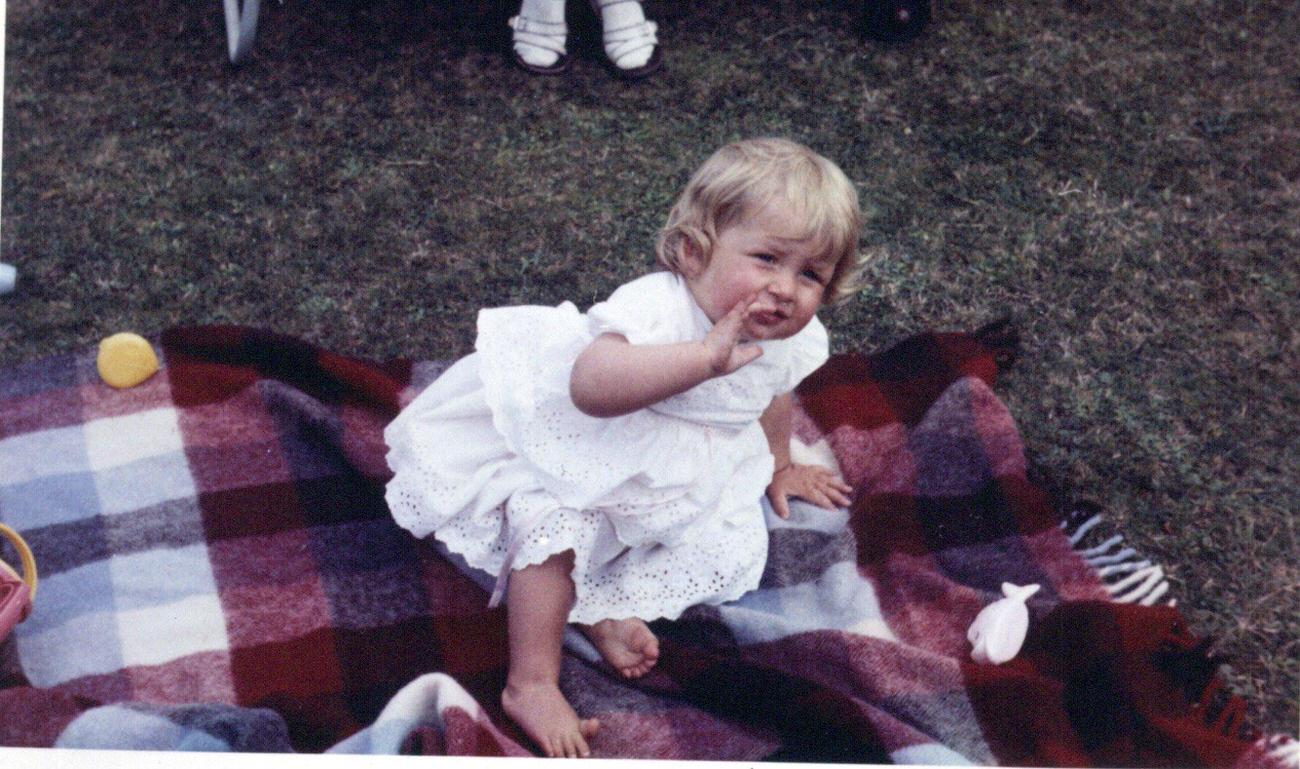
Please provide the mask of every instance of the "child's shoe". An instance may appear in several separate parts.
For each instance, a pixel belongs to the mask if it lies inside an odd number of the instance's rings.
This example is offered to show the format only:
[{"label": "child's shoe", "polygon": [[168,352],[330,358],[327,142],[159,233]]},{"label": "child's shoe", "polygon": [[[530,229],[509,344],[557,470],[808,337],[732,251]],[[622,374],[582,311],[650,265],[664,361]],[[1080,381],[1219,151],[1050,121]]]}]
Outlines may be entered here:
[{"label": "child's shoe", "polygon": [[561,73],[567,69],[568,61],[566,46],[568,31],[564,15],[565,0],[522,0],[519,15],[510,18],[508,23],[512,30],[513,61],[526,71],[536,74],[549,75]]},{"label": "child's shoe", "polygon": [[592,7],[600,17],[602,25],[602,42],[612,70],[621,77],[633,80],[643,78],[660,68],[662,59],[657,43],[657,23],[645,19],[640,0],[591,0]]}]

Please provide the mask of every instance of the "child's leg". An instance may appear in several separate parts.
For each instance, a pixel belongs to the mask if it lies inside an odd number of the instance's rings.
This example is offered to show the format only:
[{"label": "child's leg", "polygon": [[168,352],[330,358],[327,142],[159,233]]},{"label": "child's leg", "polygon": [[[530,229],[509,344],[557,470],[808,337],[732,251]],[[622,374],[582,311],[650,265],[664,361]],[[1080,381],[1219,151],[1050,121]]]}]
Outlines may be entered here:
[{"label": "child's leg", "polygon": [[657,661],[659,653],[658,641],[644,621],[635,618],[617,620],[611,619],[602,620],[592,625],[580,625],[579,627],[598,650],[606,661],[626,678],[637,678],[648,672]]},{"label": "child's leg", "polygon": [[507,589],[507,617],[509,641],[509,668],[506,688],[502,695],[502,705],[506,712],[551,757],[586,757],[590,753],[586,740],[595,734],[599,725],[596,719],[580,720],[558,688],[558,681],[563,633],[574,597],[574,589],[571,576],[573,553],[569,551],[511,573]]}]

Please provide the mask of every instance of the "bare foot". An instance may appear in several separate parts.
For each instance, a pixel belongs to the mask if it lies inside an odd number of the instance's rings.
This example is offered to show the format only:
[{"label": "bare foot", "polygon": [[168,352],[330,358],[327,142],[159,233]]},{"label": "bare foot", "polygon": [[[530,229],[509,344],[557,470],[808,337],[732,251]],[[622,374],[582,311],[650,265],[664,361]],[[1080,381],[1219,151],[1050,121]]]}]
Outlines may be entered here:
[{"label": "bare foot", "polygon": [[586,758],[591,754],[586,741],[595,735],[599,727],[598,719],[580,719],[555,684],[538,683],[515,686],[508,684],[502,695],[502,705],[507,714],[541,747],[548,757]]},{"label": "bare foot", "polygon": [[606,661],[626,678],[637,678],[647,673],[656,664],[659,654],[659,643],[644,621],[635,618],[617,620],[611,619],[602,620],[592,625],[580,625],[581,630],[596,647]]}]

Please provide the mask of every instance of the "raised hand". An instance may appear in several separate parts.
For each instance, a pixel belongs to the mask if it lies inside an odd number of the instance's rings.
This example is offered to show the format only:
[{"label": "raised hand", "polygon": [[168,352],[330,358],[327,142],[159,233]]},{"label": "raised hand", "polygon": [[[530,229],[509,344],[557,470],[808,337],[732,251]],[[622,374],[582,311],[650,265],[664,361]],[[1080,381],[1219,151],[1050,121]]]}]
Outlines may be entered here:
[{"label": "raised hand", "polygon": [[784,519],[789,517],[788,497],[799,497],[823,508],[846,507],[851,503],[847,495],[853,489],[832,471],[820,466],[791,464],[774,473],[773,479],[767,490],[767,495],[777,516]]},{"label": "raised hand", "polygon": [[727,314],[716,323],[702,342],[708,351],[710,364],[715,376],[722,376],[733,372],[761,356],[763,351],[755,343],[740,343],[741,333],[746,317],[757,300],[758,293],[756,292],[736,303]]}]

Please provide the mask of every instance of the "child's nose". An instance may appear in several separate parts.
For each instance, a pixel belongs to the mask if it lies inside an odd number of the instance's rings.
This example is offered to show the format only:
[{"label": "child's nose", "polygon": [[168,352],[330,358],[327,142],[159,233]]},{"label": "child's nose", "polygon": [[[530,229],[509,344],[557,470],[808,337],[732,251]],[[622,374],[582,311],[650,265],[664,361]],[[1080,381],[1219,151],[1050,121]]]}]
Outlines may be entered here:
[{"label": "child's nose", "polygon": [[786,299],[792,296],[794,288],[794,282],[793,277],[785,274],[781,274],[773,277],[769,285],[769,292],[777,298]]}]

